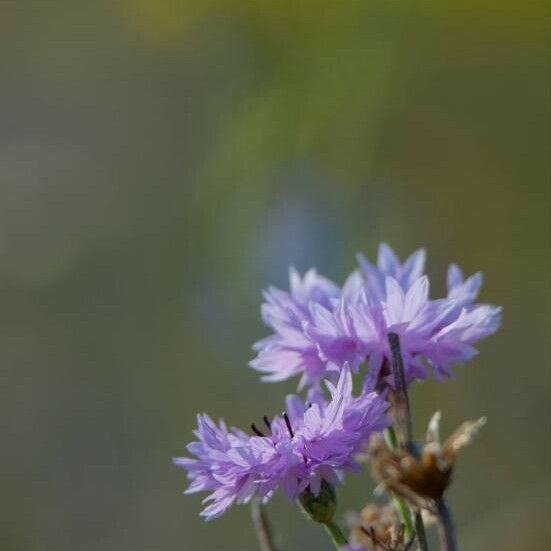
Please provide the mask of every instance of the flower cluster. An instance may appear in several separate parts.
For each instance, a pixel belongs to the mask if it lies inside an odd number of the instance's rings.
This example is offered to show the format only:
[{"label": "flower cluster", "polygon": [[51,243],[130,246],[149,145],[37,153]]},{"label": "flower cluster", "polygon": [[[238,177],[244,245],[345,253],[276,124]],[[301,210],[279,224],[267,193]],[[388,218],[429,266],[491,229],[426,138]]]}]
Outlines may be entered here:
[{"label": "flower cluster", "polygon": [[352,377],[349,369],[344,368],[336,386],[327,382],[330,398],[327,402],[320,392],[310,393],[308,403],[295,396],[288,396],[286,403],[286,413],[271,420],[265,419],[266,435],[253,424],[252,428],[255,435],[251,436],[238,429],[228,429],[223,420],[217,425],[206,415],[198,415],[197,442],[190,443],[187,449],[195,458],[175,458],[174,463],[188,472],[191,483],[186,493],[205,491],[212,492],[204,501],[212,501],[201,514],[208,520],[221,516],[233,503],[247,503],[254,495],[267,501],[278,487],[291,500],[307,489],[317,496],[323,480],[333,484],[340,483],[344,471],[356,469],[355,457],[372,434],[385,428],[388,423],[385,413],[388,405],[377,393],[364,393],[357,397],[352,395]]},{"label": "flower cluster", "polygon": [[[295,396],[287,396],[285,413],[270,419],[265,416],[263,430],[251,424],[252,435],[226,425],[223,421],[216,423],[206,414],[198,415],[197,440],[186,447],[191,457],[175,458],[174,463],[186,471],[191,483],[186,493],[209,492],[202,515],[208,520],[218,517],[234,503],[244,503],[256,497],[265,501],[279,488],[290,500],[298,497],[303,506],[323,494],[323,490],[341,482],[344,472],[357,468],[356,458],[372,435],[388,427],[386,393],[394,384],[390,368],[391,356],[388,340],[390,332],[399,336],[407,383],[425,378],[432,372],[437,379],[452,375],[451,367],[471,359],[477,352],[473,345],[497,330],[500,322],[500,308],[475,302],[482,282],[481,273],[465,279],[460,269],[453,264],[448,271],[448,292],[445,298],[429,299],[429,280],[424,274],[425,253],[421,250],[414,253],[402,264],[389,246],[382,244],[376,267],[362,256],[358,256],[359,266],[341,288],[312,269],[302,277],[291,269],[289,293],[272,287],[265,292],[261,317],[274,333],[254,345],[258,355],[250,364],[263,374],[263,381],[279,381],[300,375],[299,390],[307,389],[306,402]],[[365,363],[367,374],[359,396],[353,394],[352,375]],[[321,384],[323,380],[328,391],[327,399]]]},{"label": "flower cluster", "polygon": [[302,279],[296,271],[291,270],[289,292],[272,288],[264,293],[265,302],[262,307],[262,319],[273,331],[272,335],[256,343],[257,357],[250,363],[253,368],[265,374],[263,381],[280,381],[300,374],[299,388],[317,384],[322,378],[335,379],[346,362],[355,373],[364,361],[369,368],[365,383],[366,389],[379,388],[386,383],[392,384],[389,367],[391,357],[387,335],[394,331],[400,338],[407,381],[426,379],[431,372],[437,380],[452,376],[451,366],[463,364],[478,353],[473,345],[496,331],[500,322],[500,307],[475,303],[482,281],[482,275],[478,273],[466,279],[457,265],[451,265],[448,271],[448,292],[446,297],[434,300],[429,298],[429,281],[424,272],[425,254],[423,250],[415,251],[403,264],[388,245],[381,244],[376,267],[360,254],[358,258],[360,268],[351,274],[342,289],[310,269]]}]

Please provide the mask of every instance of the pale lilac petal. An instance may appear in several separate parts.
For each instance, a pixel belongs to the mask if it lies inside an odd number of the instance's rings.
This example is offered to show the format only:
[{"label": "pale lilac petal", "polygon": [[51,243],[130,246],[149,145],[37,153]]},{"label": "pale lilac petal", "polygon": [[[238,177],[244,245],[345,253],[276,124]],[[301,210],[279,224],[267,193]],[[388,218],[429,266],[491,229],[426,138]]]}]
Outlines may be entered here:
[{"label": "pale lilac petal", "polygon": [[359,296],[363,291],[365,287],[364,280],[359,270],[354,270],[348,277],[345,282],[342,289],[342,297],[348,300],[352,300]]},{"label": "pale lilac petal", "polygon": [[403,317],[403,321],[412,321],[415,317],[419,315],[427,303],[429,291],[429,282],[427,276],[423,276],[416,281],[407,292],[404,303]]},{"label": "pale lilac petal", "polygon": [[423,249],[419,249],[412,254],[406,261],[401,268],[400,278],[400,282],[405,289],[409,288],[411,285],[423,275],[426,258],[426,251]]},{"label": "pale lilac petal", "polygon": [[387,277],[385,281],[386,287],[385,318],[389,327],[391,327],[396,324],[402,323],[404,320],[403,316],[404,310],[405,296],[403,291],[395,279],[391,277]]},{"label": "pale lilac petal", "polygon": [[451,291],[455,287],[462,284],[464,279],[462,270],[460,268],[457,264],[451,264],[448,269],[447,276],[447,282],[448,292]]},{"label": "pale lilac petal", "polygon": [[400,267],[400,262],[397,256],[391,248],[385,243],[381,243],[379,247],[377,264],[379,269],[383,272],[390,275],[396,275]]},{"label": "pale lilac petal", "polygon": [[368,290],[371,295],[379,300],[383,299],[385,295],[385,275],[375,266],[368,261],[362,254],[358,254],[357,259],[364,277]]}]

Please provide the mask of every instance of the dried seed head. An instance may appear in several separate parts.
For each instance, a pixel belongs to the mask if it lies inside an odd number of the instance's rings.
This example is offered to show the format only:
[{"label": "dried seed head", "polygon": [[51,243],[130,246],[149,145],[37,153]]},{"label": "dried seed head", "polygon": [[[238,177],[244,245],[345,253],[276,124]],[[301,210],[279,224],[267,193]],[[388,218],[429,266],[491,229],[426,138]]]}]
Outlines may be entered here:
[{"label": "dried seed head", "polygon": [[450,483],[457,453],[460,449],[470,443],[474,436],[486,422],[485,417],[476,421],[463,423],[442,445],[439,439],[439,425],[441,417],[440,412],[436,412],[430,420],[424,444],[417,458],[406,450],[390,450],[381,438],[373,441],[370,450],[371,463],[373,474],[376,480],[392,492],[405,498],[415,507],[433,510],[433,503],[441,498]]}]

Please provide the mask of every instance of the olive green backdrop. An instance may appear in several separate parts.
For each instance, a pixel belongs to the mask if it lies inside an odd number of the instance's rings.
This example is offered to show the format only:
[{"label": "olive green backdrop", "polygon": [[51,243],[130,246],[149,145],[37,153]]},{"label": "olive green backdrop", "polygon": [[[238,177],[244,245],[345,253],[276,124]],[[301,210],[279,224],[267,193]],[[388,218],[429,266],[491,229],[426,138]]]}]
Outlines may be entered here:
[{"label": "olive green backdrop", "polygon": [[[199,410],[241,425],[281,409],[282,398],[296,383],[266,386],[248,366],[251,343],[267,333],[259,318],[260,290],[269,284],[286,285],[287,266],[315,267],[339,281],[352,269],[356,250],[374,256],[378,242],[385,239],[403,255],[422,245],[427,248],[434,293],[443,292],[446,264],[456,260],[470,273],[481,269],[486,277],[482,300],[504,305],[504,324],[498,335],[483,343],[480,357],[457,373],[456,382],[417,384],[411,393],[418,435],[436,408],[443,409],[445,434],[465,419],[487,414],[490,421],[478,441],[461,456],[451,497],[463,550],[536,551],[546,549],[551,535],[550,513],[549,236],[550,87],[548,66],[549,18],[544,2],[367,0],[352,2],[268,0],[168,0],[54,1],[0,0],[0,394],[1,453],[0,548],[12,551],[83,550],[256,550],[246,507],[235,508],[210,525],[199,520],[200,498],[181,496],[186,476],[171,466],[171,456],[183,454]],[[269,504],[282,551],[330,549],[321,532],[278,496]],[[355,476],[341,493],[340,515],[368,501],[372,488],[366,476]]]}]

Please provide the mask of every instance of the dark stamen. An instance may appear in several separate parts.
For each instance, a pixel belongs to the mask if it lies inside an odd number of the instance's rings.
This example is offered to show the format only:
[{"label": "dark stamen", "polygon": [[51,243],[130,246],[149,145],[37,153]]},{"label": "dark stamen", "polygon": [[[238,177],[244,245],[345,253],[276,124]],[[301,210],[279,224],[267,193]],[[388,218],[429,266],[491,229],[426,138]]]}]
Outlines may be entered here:
[{"label": "dark stamen", "polygon": [[251,428],[254,433],[258,436],[261,437],[265,437],[265,435],[258,429],[254,423],[252,425],[251,423]]},{"label": "dark stamen", "polygon": [[378,544],[378,539],[375,534],[374,528],[372,527],[366,528],[362,525],[361,524],[360,528],[363,533],[370,538],[371,541],[373,545],[377,546]]},{"label": "dark stamen", "polygon": [[295,437],[294,436],[294,435],[290,421],[286,412],[283,412],[282,414],[289,433],[291,438]]},{"label": "dark stamen", "polygon": [[269,431],[270,430],[271,432],[271,424],[267,416],[265,415],[263,418],[265,424]]}]

